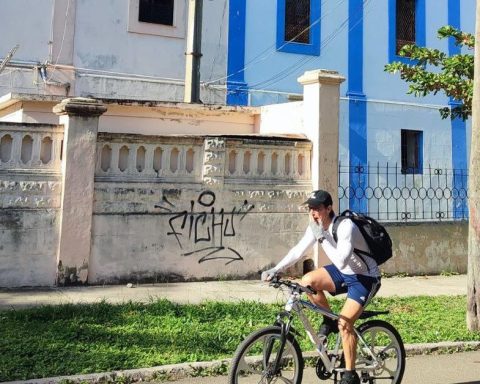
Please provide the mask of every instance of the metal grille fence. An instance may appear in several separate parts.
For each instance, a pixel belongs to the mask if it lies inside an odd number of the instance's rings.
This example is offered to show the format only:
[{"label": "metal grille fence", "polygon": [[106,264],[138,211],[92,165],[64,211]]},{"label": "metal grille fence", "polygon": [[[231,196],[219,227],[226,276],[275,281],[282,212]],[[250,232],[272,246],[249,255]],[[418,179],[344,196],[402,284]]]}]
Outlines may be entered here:
[{"label": "metal grille fence", "polygon": [[376,165],[343,165],[339,163],[339,212],[349,209],[364,213],[378,220],[394,222],[458,220],[468,220],[468,171],[463,169],[424,168],[422,174],[402,174],[400,166],[396,164]]}]

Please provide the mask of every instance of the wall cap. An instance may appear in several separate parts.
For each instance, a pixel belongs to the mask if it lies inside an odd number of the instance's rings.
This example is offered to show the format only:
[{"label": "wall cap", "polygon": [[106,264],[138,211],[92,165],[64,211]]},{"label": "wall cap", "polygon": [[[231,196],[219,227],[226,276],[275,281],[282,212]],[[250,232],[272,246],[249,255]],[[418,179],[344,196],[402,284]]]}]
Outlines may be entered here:
[{"label": "wall cap", "polygon": [[70,98],[62,100],[62,102],[54,106],[52,110],[55,114],[60,115],[78,116],[89,117],[97,117],[101,115],[107,111],[107,107],[103,104],[94,99],[88,98],[83,98],[80,97],[76,98]]},{"label": "wall cap", "polygon": [[319,70],[306,71],[302,76],[297,79],[298,82],[303,85],[316,84],[316,83],[321,84],[325,84],[338,85],[345,81],[345,77],[341,76],[337,71],[330,70],[318,69]]}]

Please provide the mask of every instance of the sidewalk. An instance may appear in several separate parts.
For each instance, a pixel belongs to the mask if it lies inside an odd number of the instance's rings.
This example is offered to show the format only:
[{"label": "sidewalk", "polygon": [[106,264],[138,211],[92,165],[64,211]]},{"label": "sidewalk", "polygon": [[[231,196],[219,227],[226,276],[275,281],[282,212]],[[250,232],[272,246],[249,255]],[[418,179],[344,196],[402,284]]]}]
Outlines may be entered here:
[{"label": "sidewalk", "polygon": [[[104,300],[111,303],[118,303],[127,301],[146,302],[160,298],[164,298],[174,302],[183,303],[197,303],[208,300],[223,301],[232,301],[253,300],[267,303],[271,302],[282,301],[283,297],[279,291],[268,286],[268,284],[253,280],[243,281],[222,281],[179,283],[149,284],[134,285],[130,289],[127,285],[107,286],[94,286],[55,288],[0,289],[0,309],[17,308],[40,305],[70,303],[90,303]],[[465,295],[467,291],[467,275],[457,275],[455,276],[433,276],[384,278],[378,296],[407,296],[426,295],[430,296],[445,295]]]}]

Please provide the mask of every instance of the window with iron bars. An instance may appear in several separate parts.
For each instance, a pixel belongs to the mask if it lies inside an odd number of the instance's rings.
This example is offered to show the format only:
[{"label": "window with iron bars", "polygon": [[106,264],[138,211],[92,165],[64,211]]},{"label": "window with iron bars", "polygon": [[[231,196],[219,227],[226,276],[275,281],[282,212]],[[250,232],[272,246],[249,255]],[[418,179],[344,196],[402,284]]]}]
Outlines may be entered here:
[{"label": "window with iron bars", "polygon": [[174,0],[139,0],[139,21],[142,22],[158,24],[173,26],[174,22]]},{"label": "window with iron bars", "polygon": [[415,9],[416,4],[416,0],[397,0],[396,3],[396,52],[397,55],[403,46],[416,43],[416,22],[415,18],[416,14]]},{"label": "window with iron bars", "polygon": [[309,44],[310,40],[309,25],[310,27],[310,6],[311,8],[310,0],[286,0],[285,7],[285,35],[284,37],[285,41],[289,41],[298,43]]}]

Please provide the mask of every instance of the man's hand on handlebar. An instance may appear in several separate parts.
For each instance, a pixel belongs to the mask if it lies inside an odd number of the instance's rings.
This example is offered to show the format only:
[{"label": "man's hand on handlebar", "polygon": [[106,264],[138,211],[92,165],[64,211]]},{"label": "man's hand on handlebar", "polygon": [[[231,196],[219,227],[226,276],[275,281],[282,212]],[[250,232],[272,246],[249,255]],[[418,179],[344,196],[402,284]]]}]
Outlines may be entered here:
[{"label": "man's hand on handlebar", "polygon": [[277,274],[278,273],[276,269],[274,268],[261,272],[261,280],[267,282],[271,281]]}]

